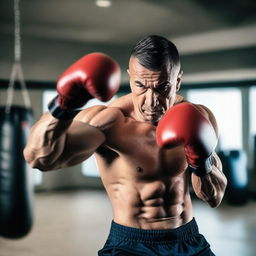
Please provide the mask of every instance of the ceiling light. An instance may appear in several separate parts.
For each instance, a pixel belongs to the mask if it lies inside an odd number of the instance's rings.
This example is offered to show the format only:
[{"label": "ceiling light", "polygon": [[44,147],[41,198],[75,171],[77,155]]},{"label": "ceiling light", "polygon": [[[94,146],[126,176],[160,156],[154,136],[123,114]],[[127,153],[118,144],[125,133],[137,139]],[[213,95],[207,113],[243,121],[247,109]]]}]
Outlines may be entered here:
[{"label": "ceiling light", "polygon": [[112,3],[110,0],[96,0],[96,5],[99,7],[110,7]]}]

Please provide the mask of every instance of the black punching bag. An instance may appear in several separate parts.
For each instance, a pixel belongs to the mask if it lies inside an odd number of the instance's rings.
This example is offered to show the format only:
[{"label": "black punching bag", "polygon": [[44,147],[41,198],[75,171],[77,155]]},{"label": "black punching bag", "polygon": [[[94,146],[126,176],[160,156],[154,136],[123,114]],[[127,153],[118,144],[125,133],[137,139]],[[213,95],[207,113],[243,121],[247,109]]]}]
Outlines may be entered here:
[{"label": "black punching bag", "polygon": [[26,144],[29,131],[32,125],[32,109],[21,106],[11,106],[9,113],[6,113],[6,107],[0,107],[0,235],[6,238],[20,238],[28,234],[32,227],[33,219],[33,185],[31,169],[26,162],[23,156],[23,150]]},{"label": "black punching bag", "polygon": [[224,172],[227,178],[228,182],[226,190],[225,195],[227,202],[233,205],[242,205],[248,202],[248,174],[247,159],[245,151],[240,150],[232,150],[230,151],[223,151],[218,154],[222,162]]}]

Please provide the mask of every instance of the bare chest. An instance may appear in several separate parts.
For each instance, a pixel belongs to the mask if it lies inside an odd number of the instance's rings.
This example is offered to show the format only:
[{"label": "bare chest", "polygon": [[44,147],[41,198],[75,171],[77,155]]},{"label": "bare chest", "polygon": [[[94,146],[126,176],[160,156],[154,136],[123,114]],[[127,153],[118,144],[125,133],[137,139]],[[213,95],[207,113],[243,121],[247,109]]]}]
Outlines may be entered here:
[{"label": "bare chest", "polygon": [[163,149],[159,148],[156,142],[156,127],[147,123],[127,121],[124,125],[115,129],[114,133],[109,136],[108,144],[109,148],[116,152],[116,159],[109,165],[104,164],[104,161],[101,161],[104,169],[114,170],[112,171],[118,170],[126,176],[129,176],[134,179],[143,180],[153,180],[157,179],[161,180],[172,177],[177,176],[185,171],[187,165],[184,153],[184,150],[182,145],[168,149]]}]

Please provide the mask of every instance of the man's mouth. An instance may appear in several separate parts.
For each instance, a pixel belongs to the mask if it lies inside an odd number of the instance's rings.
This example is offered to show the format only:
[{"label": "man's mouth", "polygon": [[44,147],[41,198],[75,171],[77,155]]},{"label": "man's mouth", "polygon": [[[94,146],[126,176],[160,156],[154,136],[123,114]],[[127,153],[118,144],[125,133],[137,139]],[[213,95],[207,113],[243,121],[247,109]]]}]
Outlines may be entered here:
[{"label": "man's mouth", "polygon": [[163,110],[161,109],[143,109],[143,112],[147,115],[158,115],[163,113]]},{"label": "man's mouth", "polygon": [[149,116],[154,116],[159,115],[163,112],[161,111],[144,111],[145,114]]}]

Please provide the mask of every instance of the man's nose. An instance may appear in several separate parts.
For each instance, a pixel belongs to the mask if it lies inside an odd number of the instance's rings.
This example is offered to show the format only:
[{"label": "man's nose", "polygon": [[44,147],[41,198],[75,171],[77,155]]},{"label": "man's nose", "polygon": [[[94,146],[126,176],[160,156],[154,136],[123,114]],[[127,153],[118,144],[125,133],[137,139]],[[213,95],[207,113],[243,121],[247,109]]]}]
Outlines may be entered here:
[{"label": "man's nose", "polygon": [[154,107],[158,105],[157,93],[156,92],[155,93],[153,89],[149,88],[147,91],[146,96],[146,105],[152,107]]}]

